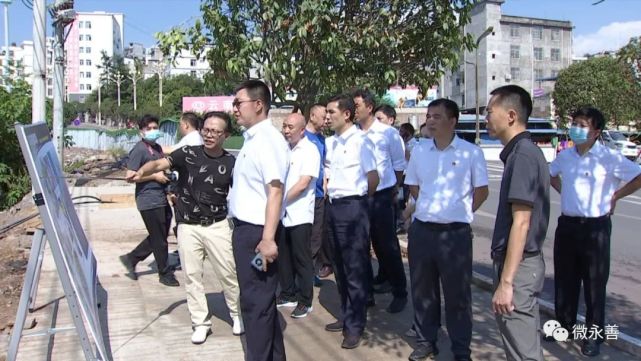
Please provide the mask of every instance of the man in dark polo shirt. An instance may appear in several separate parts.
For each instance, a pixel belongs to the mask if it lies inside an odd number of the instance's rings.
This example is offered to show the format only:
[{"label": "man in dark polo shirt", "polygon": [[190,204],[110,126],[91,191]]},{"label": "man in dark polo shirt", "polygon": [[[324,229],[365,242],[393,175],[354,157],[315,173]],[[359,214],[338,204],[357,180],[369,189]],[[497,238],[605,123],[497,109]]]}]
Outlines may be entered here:
[{"label": "man in dark polo shirt", "polygon": [[545,275],[545,266],[541,251],[547,230],[550,210],[549,195],[549,172],[547,163],[540,148],[532,142],[526,128],[527,121],[532,111],[532,101],[530,95],[523,88],[513,85],[507,85],[493,90],[487,108],[486,122],[489,135],[500,140],[504,147],[500,157],[504,164],[496,221],[492,242],[492,254],[494,273],[494,293],[492,304],[508,360],[543,360],[539,331],[539,309],[537,297],[542,288]]}]

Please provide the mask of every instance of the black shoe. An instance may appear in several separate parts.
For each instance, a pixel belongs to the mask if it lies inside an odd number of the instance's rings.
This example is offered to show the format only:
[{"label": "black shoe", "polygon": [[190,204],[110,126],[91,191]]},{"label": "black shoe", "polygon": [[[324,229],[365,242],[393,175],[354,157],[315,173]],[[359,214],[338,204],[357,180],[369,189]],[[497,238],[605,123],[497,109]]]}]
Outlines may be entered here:
[{"label": "black shoe", "polygon": [[435,344],[427,342],[429,343],[422,343],[418,344],[416,349],[412,352],[408,359],[411,361],[422,361],[427,359],[428,357],[434,359],[438,355],[439,351]]},{"label": "black shoe", "polygon": [[600,353],[600,345],[594,340],[585,340],[581,348],[581,350],[582,354],[589,357],[593,357],[599,355]]},{"label": "black shoe", "polygon": [[388,313],[392,313],[392,314],[401,312],[405,307],[407,303],[407,297],[394,297],[392,301],[389,305],[386,310]]},{"label": "black shoe", "polygon": [[133,280],[137,280],[138,278],[135,269],[137,262],[133,262],[130,257],[129,254],[127,254],[119,256],[119,259],[126,269],[128,273],[124,274],[129,278]]},{"label": "black shoe", "polygon": [[310,312],[312,312],[313,308],[310,304],[310,306],[303,305],[302,303],[298,303],[296,307],[292,313],[291,312],[291,317],[294,318],[303,318],[307,316]]},{"label": "black shoe", "polygon": [[369,308],[373,307],[377,304],[376,303],[375,299],[373,295],[368,295],[366,303],[366,307]]},{"label": "black shoe", "polygon": [[347,349],[352,349],[356,348],[360,345],[361,337],[362,336],[359,336],[345,335],[341,345],[342,348]]},{"label": "black shoe", "polygon": [[180,286],[179,282],[176,279],[173,273],[167,273],[159,276],[159,282],[164,285],[167,286],[172,287],[176,287]]},{"label": "black shoe", "polygon": [[392,286],[387,281],[383,281],[385,282],[378,284],[374,284],[372,288],[373,288],[374,293],[381,294],[390,293],[392,290]]},{"label": "black shoe", "polygon": [[325,330],[329,332],[341,332],[343,329],[343,322],[339,320],[333,323],[328,324],[325,326]]}]

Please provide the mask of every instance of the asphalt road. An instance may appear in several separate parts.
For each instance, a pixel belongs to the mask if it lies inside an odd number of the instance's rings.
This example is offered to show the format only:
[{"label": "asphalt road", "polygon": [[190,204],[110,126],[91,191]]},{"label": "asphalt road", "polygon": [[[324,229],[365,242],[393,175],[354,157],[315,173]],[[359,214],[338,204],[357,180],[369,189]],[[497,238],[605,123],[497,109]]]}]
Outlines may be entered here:
[{"label": "asphalt road", "polygon": [[[641,192],[637,192],[618,202],[616,210],[612,219],[613,227],[611,242],[611,253],[610,276],[607,288],[606,324],[618,325],[620,331],[641,339]],[[474,248],[474,270],[491,277],[490,240],[494,224],[498,200],[503,165],[499,162],[488,162],[489,196],[487,200],[476,214],[473,226],[475,235]],[[553,254],[554,233],[557,225],[557,220],[560,214],[560,196],[555,190],[551,189],[551,213],[549,226],[544,246],[544,253],[546,265],[546,279],[542,297],[550,302],[554,301],[553,277],[554,273]],[[582,295],[580,305],[580,313],[585,315]]]}]

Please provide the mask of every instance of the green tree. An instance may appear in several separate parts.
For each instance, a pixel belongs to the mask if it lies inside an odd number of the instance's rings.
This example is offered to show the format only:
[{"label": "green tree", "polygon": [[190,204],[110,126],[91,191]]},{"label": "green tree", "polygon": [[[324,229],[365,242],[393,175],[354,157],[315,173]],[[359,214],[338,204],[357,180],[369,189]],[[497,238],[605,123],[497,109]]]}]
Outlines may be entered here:
[{"label": "green tree", "polygon": [[592,106],[601,110],[610,124],[614,126],[628,125],[630,121],[638,119],[641,114],[641,107],[638,100],[641,96],[641,89],[632,80],[630,67],[625,65],[617,59],[609,57],[598,57],[574,64],[560,72],[556,82],[553,97],[557,115],[563,124],[574,110],[581,106]]},{"label": "green tree", "polygon": [[[264,0],[259,2],[244,0],[201,0],[202,19],[187,29],[176,27],[165,33],[156,34],[164,54],[175,56],[183,49],[190,49],[199,55],[204,53],[216,78],[229,82],[235,82],[250,76],[250,69],[256,69],[258,77],[266,80],[272,87],[275,102],[305,108],[314,101],[357,86],[366,87],[381,95],[392,84],[416,84],[424,91],[437,82],[444,70],[456,66],[461,52],[473,46],[471,35],[462,33],[461,28],[469,22],[474,0]],[[284,101],[289,90],[297,94],[294,101]]]},{"label": "green tree", "polygon": [[618,51],[617,56],[623,63],[630,67],[630,74],[640,87],[641,85],[641,37],[632,37],[628,43]]}]

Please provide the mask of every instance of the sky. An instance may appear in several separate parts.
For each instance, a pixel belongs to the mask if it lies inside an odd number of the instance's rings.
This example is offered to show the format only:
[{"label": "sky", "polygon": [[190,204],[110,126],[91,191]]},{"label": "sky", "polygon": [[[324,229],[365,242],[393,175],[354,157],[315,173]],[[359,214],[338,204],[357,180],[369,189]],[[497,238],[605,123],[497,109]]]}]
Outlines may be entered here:
[{"label": "sky", "polygon": [[[607,0],[597,5],[591,5],[597,0],[506,0],[502,7],[502,14],[560,20],[570,20],[574,27],[573,33],[574,39],[573,44],[575,56],[607,50],[616,50],[627,43],[631,36],[641,36],[641,0]],[[190,24],[200,15],[200,0],[75,0],[75,10],[88,12],[95,11],[118,12],[125,14],[125,43],[137,42],[147,46],[155,44],[154,32],[169,30],[173,25]],[[32,12],[22,3],[32,0],[14,0],[9,8],[10,42],[18,43],[32,38]],[[4,39],[4,16],[0,18],[3,26],[0,30],[3,34],[0,40]],[[48,35],[52,32],[50,19],[48,21]],[[47,0],[48,5],[54,0]]]}]

